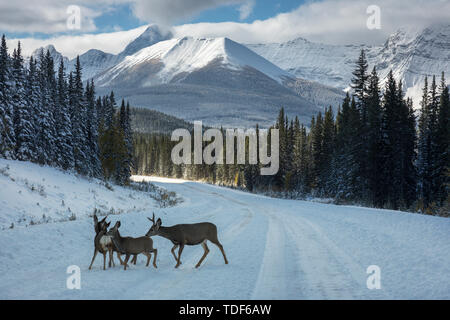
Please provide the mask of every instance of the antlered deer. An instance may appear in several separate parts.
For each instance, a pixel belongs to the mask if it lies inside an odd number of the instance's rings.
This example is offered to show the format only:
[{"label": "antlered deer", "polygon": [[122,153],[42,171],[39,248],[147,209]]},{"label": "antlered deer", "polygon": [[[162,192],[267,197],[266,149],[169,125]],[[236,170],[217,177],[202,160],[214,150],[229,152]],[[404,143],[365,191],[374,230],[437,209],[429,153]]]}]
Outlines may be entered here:
[{"label": "antlered deer", "polygon": [[[175,268],[178,268],[181,263],[180,258],[182,252],[185,245],[196,245],[201,244],[205,252],[195,267],[198,268],[209,252],[207,241],[208,240],[218,246],[222,253],[224,258],[225,264],[229,264],[228,263],[223,247],[219,241],[217,235],[217,229],[216,225],[207,222],[191,224],[180,224],[169,227],[165,227],[161,226],[162,222],[160,218],[155,222],[155,216],[153,212],[153,217],[148,219],[152,222],[152,226],[147,233],[146,236],[153,236],[157,235],[169,239],[174,245],[171,251],[177,263]],[[176,256],[174,250],[179,246],[178,257]]]},{"label": "antlered deer", "polygon": [[137,238],[127,237],[122,237],[118,230],[121,224],[119,220],[112,229],[110,229],[107,233],[108,236],[112,237],[112,241],[119,252],[126,254],[124,265],[124,271],[127,267],[127,263],[129,259],[130,255],[135,255],[142,253],[147,256],[147,262],[146,266],[148,266],[151,258],[151,253],[154,253],[153,266],[156,268],[157,249],[153,249],[153,241],[150,237],[146,236]]}]

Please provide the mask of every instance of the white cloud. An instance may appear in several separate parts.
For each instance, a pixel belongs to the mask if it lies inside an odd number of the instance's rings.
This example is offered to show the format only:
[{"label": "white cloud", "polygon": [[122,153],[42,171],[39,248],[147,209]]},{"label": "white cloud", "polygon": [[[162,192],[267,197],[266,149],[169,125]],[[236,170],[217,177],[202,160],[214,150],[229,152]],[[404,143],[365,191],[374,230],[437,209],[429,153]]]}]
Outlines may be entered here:
[{"label": "white cloud", "polygon": [[131,0],[133,3],[133,11],[136,16],[143,21],[149,22],[153,22],[167,26],[172,24],[181,22],[194,16],[206,10],[222,6],[240,4],[249,2],[246,0],[168,0]]},{"label": "white cloud", "polygon": [[244,20],[248,18],[252,12],[255,4],[255,1],[253,0],[248,0],[248,1],[241,5],[238,10],[240,15],[240,17],[239,15],[240,20]]},{"label": "white cloud", "polygon": [[16,47],[19,40],[21,41],[24,56],[29,56],[36,49],[51,44],[55,45],[56,50],[60,52],[65,56],[71,59],[91,49],[96,49],[115,54],[121,52],[127,44],[143,33],[147,26],[143,26],[138,28],[126,31],[121,31],[108,33],[94,34],[87,34],[75,36],[67,36],[69,35],[60,36],[43,40],[31,38],[13,39],[8,39],[7,44],[10,49]]},{"label": "white cloud", "polygon": [[67,27],[67,19],[71,16],[67,12],[67,8],[71,5],[75,5],[79,7],[81,12],[81,29],[77,32],[90,32],[96,30],[94,19],[103,13],[104,5],[115,0],[108,0],[96,1],[102,5],[103,9],[94,5],[89,1],[85,0],[39,0],[39,4],[25,0],[16,0],[12,1],[4,0],[0,0],[0,30],[9,32],[46,33],[48,34],[66,32],[70,31]]},{"label": "white cloud", "polygon": [[[237,41],[250,43],[261,42],[279,42],[286,41],[302,36],[308,40],[336,44],[381,44],[387,36],[400,28],[417,27],[423,27],[430,24],[450,21],[450,1],[444,0],[399,0],[395,1],[385,0],[325,0],[315,2],[307,2],[291,12],[278,14],[274,17],[264,20],[257,20],[251,23],[240,23],[232,22],[187,24],[175,27],[174,35],[179,36],[189,35],[203,37],[227,36]],[[366,23],[369,16],[366,12],[367,7],[372,4],[377,4],[381,10],[381,29],[369,30]]]}]

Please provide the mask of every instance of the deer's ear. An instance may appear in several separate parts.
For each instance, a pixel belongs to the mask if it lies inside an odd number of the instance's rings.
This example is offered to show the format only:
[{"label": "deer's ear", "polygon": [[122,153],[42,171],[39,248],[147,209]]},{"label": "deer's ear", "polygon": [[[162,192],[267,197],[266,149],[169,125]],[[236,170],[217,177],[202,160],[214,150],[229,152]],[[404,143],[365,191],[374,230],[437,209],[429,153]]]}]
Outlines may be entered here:
[{"label": "deer's ear", "polygon": [[94,213],[93,220],[94,218],[94,223],[97,224],[98,222],[98,218]]},{"label": "deer's ear", "polygon": [[109,222],[105,225],[108,227],[109,227],[111,222]]},{"label": "deer's ear", "polygon": [[161,219],[159,217],[156,223],[159,227],[162,223]]},{"label": "deer's ear", "polygon": [[121,225],[121,222],[119,221],[116,223],[118,229]]}]

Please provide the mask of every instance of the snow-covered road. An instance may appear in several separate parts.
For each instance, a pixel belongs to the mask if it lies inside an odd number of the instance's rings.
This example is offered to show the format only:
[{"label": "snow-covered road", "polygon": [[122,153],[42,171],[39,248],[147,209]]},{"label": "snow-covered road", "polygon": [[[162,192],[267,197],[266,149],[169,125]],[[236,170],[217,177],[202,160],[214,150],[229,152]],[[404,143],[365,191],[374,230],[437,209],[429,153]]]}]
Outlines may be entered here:
[{"label": "snow-covered road", "polygon": [[[0,233],[0,298],[113,299],[389,299],[450,299],[450,219],[348,206],[339,206],[302,201],[275,199],[205,184],[169,179],[147,178],[153,180],[155,184],[176,192],[184,198],[184,203],[169,209],[148,208],[148,212],[128,213],[108,217],[111,222],[122,220],[121,235],[142,236],[151,227],[147,219],[153,212],[162,219],[163,225],[207,221],[215,223],[229,261],[226,266],[218,248],[209,242],[210,252],[200,268],[195,270],[195,265],[204,252],[201,246],[185,247],[182,256],[183,265],[174,270],[175,261],[170,251],[172,244],[164,238],[154,237],[154,245],[158,250],[157,269],[145,266],[145,257],[139,256],[138,264],[125,271],[120,266],[102,271],[102,257],[98,256],[91,272],[88,268],[93,252],[94,233],[91,218],[61,223],[55,223],[5,230]],[[66,267],[77,264],[81,269],[81,290],[66,289]],[[368,277],[367,268],[376,264],[381,270],[381,289],[368,290],[366,282]]]}]

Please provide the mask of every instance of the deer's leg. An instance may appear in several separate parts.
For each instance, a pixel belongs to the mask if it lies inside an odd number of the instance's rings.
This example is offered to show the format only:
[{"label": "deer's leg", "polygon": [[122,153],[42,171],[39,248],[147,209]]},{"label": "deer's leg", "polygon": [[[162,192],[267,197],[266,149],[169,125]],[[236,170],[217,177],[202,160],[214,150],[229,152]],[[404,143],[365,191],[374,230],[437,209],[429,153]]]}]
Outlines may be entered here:
[{"label": "deer's leg", "polygon": [[90,267],[89,265],[89,270],[91,270],[92,266],[93,263],[95,259],[98,252],[98,251],[95,247],[94,252],[94,254],[92,259],[91,262]]},{"label": "deer's leg", "polygon": [[109,262],[108,266],[110,269],[113,264],[115,266],[113,258],[113,253],[112,248],[108,248],[109,258]]},{"label": "deer's leg", "polygon": [[130,254],[128,253],[126,253],[126,255],[124,263],[124,270],[126,270],[128,259],[129,261]]},{"label": "deer's leg", "polygon": [[123,265],[123,260],[121,259],[121,255],[117,250],[117,256],[120,262],[120,265]]},{"label": "deer's leg", "polygon": [[156,262],[157,254],[157,249],[153,249],[154,258],[153,259],[153,264],[154,268],[157,268]]},{"label": "deer's leg", "polygon": [[181,254],[183,250],[184,246],[184,244],[180,244],[178,254],[177,264],[176,264],[175,268],[178,268],[181,263],[180,260]]},{"label": "deer's leg", "polygon": [[146,268],[147,266],[148,268],[148,266],[150,262],[151,257],[151,253],[147,252],[143,252],[143,253],[147,258]]},{"label": "deer's leg", "polygon": [[207,240],[206,240],[200,244],[202,245],[202,246],[204,250],[204,254],[203,255],[197,264],[196,267],[197,268],[201,265],[202,261],[203,261],[209,252],[209,248],[207,247],[207,243],[206,245]]},{"label": "deer's leg", "polygon": [[225,264],[228,264],[228,261],[225,254],[223,247],[217,239],[217,242],[213,241],[215,242],[211,241],[216,245],[217,245],[219,249],[220,249],[222,253],[224,258]]},{"label": "deer's leg", "polygon": [[132,258],[131,263],[134,263],[132,264],[136,265],[137,259],[137,255],[136,253],[133,257],[133,260]]},{"label": "deer's leg", "polygon": [[104,262],[103,270],[106,270],[106,251],[105,251],[101,254],[103,254],[103,258]]},{"label": "deer's leg", "polygon": [[[176,261],[178,261],[177,257],[175,253],[175,249],[180,245],[176,244],[175,244],[171,250],[172,253]],[[180,264],[182,264],[181,261]]]}]

